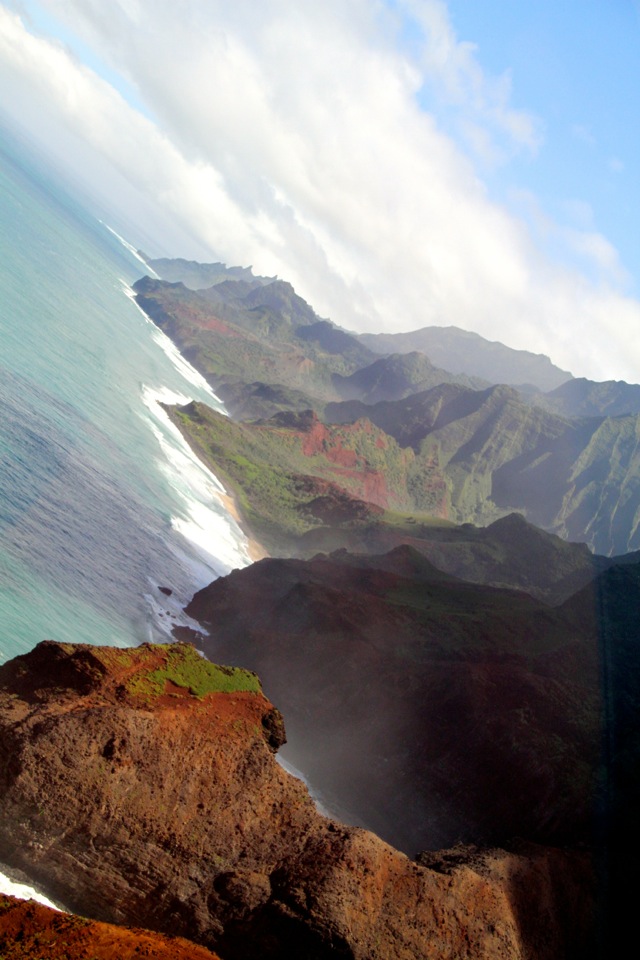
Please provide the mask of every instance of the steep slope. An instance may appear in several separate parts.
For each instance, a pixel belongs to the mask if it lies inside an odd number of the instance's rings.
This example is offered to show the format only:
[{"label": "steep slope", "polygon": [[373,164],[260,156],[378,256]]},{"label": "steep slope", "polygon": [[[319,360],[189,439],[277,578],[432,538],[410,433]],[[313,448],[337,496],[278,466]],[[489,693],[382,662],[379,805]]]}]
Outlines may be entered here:
[{"label": "steep slope", "polygon": [[[351,524],[348,529],[323,526],[307,532],[299,540],[296,555],[309,558],[320,552],[330,553],[344,546],[354,553],[381,554],[401,545],[410,546],[428,558],[438,569],[470,582],[525,591],[534,597],[551,605],[561,603],[615,562],[621,562],[621,558],[609,558],[593,555],[585,544],[569,543],[530,524],[520,514],[512,513],[485,527],[477,527],[471,524],[424,523],[410,516],[403,520],[386,514],[359,524]],[[628,562],[637,562],[640,558],[638,554],[628,554]]]},{"label": "steep slope", "polygon": [[640,636],[640,563],[613,566],[563,605],[563,612],[597,636],[602,652],[601,680],[606,721],[606,737],[603,741],[606,774],[603,780],[605,785],[600,864],[601,875],[606,879],[606,907],[613,928],[633,930],[634,897],[628,880],[635,872],[640,850],[640,824],[638,818],[640,799]]},{"label": "steep slope", "polygon": [[248,284],[259,285],[271,282],[275,278],[255,277],[251,267],[229,267],[220,262],[205,264],[180,258],[161,258],[153,259],[143,252],[137,251],[142,258],[161,279],[174,283],[180,282],[192,290],[200,290],[220,283],[241,281]]},{"label": "steep slope", "polygon": [[246,383],[240,380],[218,383],[215,390],[219,398],[223,401],[228,412],[235,420],[246,421],[268,419],[279,413],[290,411],[296,413],[302,413],[312,408],[320,413],[324,406],[321,401],[298,389],[288,388],[278,384],[268,384],[258,381]]},{"label": "steep slope", "polygon": [[321,400],[337,398],[331,379],[333,374],[346,375],[375,359],[375,355],[354,337],[317,317],[311,308],[287,282],[276,280],[259,286],[242,280],[222,282],[205,290],[191,291],[180,282],[172,283],[144,277],[133,285],[137,303],[145,312],[176,344],[193,365],[216,386],[220,383],[240,381],[244,383],[260,382],[303,391]]},{"label": "steep slope", "polygon": [[515,350],[497,342],[487,340],[477,334],[452,326],[443,327],[431,326],[410,332],[390,334],[362,334],[359,339],[375,353],[406,353],[417,351],[427,354],[433,363],[453,373],[461,373],[482,378],[492,384],[532,385],[543,391],[552,390],[571,378],[571,374],[554,366],[548,357],[522,350]]},{"label": "steep slope", "polygon": [[304,786],[279,767],[272,754],[284,737],[279,715],[257,689],[246,689],[250,675],[213,667],[184,645],[126,650],[46,643],[0,668],[0,853],[7,862],[25,868],[72,907],[98,919],[140,923],[214,946],[223,959],[299,957],[311,960],[415,960],[419,958],[467,958],[548,960],[589,955],[593,909],[592,873],[587,855],[525,846],[518,852],[469,850],[414,863],[366,831],[345,827],[317,815]]},{"label": "steep slope", "polygon": [[421,554],[404,546],[381,557],[352,556],[344,551],[307,561],[265,560],[216,581],[196,595],[186,610],[211,632],[200,641],[209,653],[260,671],[267,691],[286,709],[292,759],[332,802],[407,852],[463,840],[504,844],[516,836],[557,843],[589,839],[600,757],[599,653],[596,640],[563,615],[526,595],[462,582],[435,569]]},{"label": "steep slope", "polygon": [[[324,492],[310,477],[333,484],[333,495],[370,503],[375,507],[421,517],[433,517],[457,523],[488,524],[512,512],[521,512],[530,523],[575,542],[584,541],[599,555],[617,555],[640,548],[640,417],[567,420],[523,403],[513,389],[502,386],[483,391],[468,390],[454,384],[446,384],[399,401],[366,405],[358,401],[326,404],[323,423],[310,411],[294,414],[281,413],[266,421],[238,425],[195,404],[169,413],[202,459],[237,490],[249,524],[270,550],[292,549],[300,536],[323,525],[320,514],[308,508]],[[353,519],[366,519],[366,510],[356,509]]]},{"label": "steep slope", "polygon": [[265,421],[237,424],[202,404],[193,403],[181,408],[166,408],[171,418],[183,432],[196,452],[237,493],[244,517],[252,532],[271,551],[289,550],[304,531],[323,525],[331,515],[360,522],[380,513],[385,507],[402,508],[413,502],[406,486],[407,465],[414,457],[413,451],[400,449],[397,443],[367,421],[333,427],[323,424],[310,409],[300,414],[283,413]]},{"label": "steep slope", "polygon": [[401,399],[416,393],[423,392],[439,384],[452,382],[474,389],[481,389],[490,385],[483,380],[463,374],[454,374],[434,366],[425,354],[414,352],[404,354],[393,354],[375,361],[371,364],[361,368],[346,378],[335,374],[333,381],[335,388],[343,400],[358,399],[367,404],[372,404],[380,401]]},{"label": "steep slope", "polygon": [[447,476],[432,463],[421,461],[411,449],[400,449],[394,439],[372,427],[367,418],[342,428],[321,423],[309,410],[296,415],[284,412],[264,422],[237,424],[201,405],[191,404],[183,408],[166,408],[198,455],[217,473],[237,496],[244,521],[272,554],[310,557],[320,551],[329,552],[342,547],[365,553],[382,553],[400,544],[409,544],[431,559],[440,569],[477,583],[520,588],[547,602],[559,603],[612,563],[609,559],[593,556],[584,544],[568,543],[537,528],[517,514],[509,514],[485,528],[439,521],[416,510],[415,479],[423,469],[421,499],[424,505],[426,488],[441,511],[449,512]]},{"label": "steep slope", "polygon": [[356,401],[326,405],[324,416],[333,422],[349,422],[364,415],[404,446],[411,446],[416,453],[408,482],[418,508],[430,510],[434,478],[440,477],[447,490],[441,508],[449,519],[459,522],[487,523],[508,512],[521,511],[529,521],[570,541],[586,541],[595,552],[606,555],[621,554],[640,547],[640,417],[565,419],[523,403],[516,391],[502,385],[483,391],[469,391],[449,383],[405,399],[368,406]]},{"label": "steep slope", "polygon": [[[639,386],[620,383],[596,384],[574,378],[552,366],[547,358],[514,350],[453,328],[429,328],[409,334],[386,335],[375,344],[399,343],[409,352],[377,359],[366,336],[358,338],[318,317],[287,282],[253,277],[249,271],[229,271],[220,264],[207,265],[201,278],[216,281],[209,288],[192,291],[182,284],[144,278],[134,285],[138,303],[217,389],[221,386],[232,413],[247,419],[312,409],[328,424],[369,420],[414,455],[394,497],[373,499],[374,504],[460,522],[485,524],[518,510],[532,523],[571,541],[584,541],[598,554],[616,555],[640,548],[640,499],[638,487]],[[482,364],[486,378],[530,383],[523,395],[504,385],[477,390],[469,389],[469,357]],[[414,347],[440,345],[439,368]],[[192,279],[198,265],[179,263],[173,275]],[[604,410],[617,416],[591,416]],[[372,498],[347,490],[364,501]],[[353,398],[336,403],[339,395]]]},{"label": "steep slope", "polygon": [[[228,384],[233,388],[228,395],[236,415],[248,400],[255,414],[263,417],[277,411],[268,403],[260,405],[260,387],[278,390],[280,409],[301,409],[294,393],[303,391],[309,399],[305,404],[319,409],[326,399],[359,398],[367,403],[404,396],[446,381],[477,388],[487,384],[476,378],[437,369],[425,355],[416,353],[380,359],[354,335],[317,316],[310,306],[283,280],[253,277],[250,270],[233,272],[219,264],[200,265],[185,261],[152,261],[162,275],[173,282],[144,277],[134,285],[137,302],[214,385]],[[207,288],[193,286],[209,281]],[[244,392],[249,385],[253,385],[248,396]],[[283,405],[289,397],[293,406]]]},{"label": "steep slope", "polygon": [[571,417],[614,417],[640,413],[640,385],[617,381],[594,382],[584,378],[575,378],[566,382],[550,392],[531,395],[529,401],[560,416]]}]

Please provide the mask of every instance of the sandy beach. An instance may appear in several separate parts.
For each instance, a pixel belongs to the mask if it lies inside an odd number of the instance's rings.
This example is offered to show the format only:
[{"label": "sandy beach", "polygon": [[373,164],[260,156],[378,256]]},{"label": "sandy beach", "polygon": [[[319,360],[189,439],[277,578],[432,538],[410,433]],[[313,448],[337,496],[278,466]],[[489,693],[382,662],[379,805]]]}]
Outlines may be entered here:
[{"label": "sandy beach", "polygon": [[250,535],[242,519],[236,498],[228,492],[219,493],[220,498],[228,512],[231,514],[241,528],[247,539],[249,558],[254,562],[270,556],[270,555],[263,545]]}]

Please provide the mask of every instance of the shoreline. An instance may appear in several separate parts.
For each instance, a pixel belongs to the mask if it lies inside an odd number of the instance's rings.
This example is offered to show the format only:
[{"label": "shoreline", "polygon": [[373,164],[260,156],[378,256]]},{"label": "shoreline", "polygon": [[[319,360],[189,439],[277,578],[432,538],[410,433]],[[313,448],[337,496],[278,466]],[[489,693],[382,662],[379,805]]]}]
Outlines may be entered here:
[{"label": "shoreline", "polygon": [[252,536],[244,525],[236,497],[225,490],[224,492],[219,492],[218,495],[223,505],[236,522],[240,528],[247,541],[247,553],[252,563],[270,557],[270,555],[263,545]]},{"label": "shoreline", "polygon": [[40,884],[33,880],[21,870],[0,861],[0,895],[10,896],[18,900],[31,900],[56,911],[62,913],[68,913],[65,907],[49,898]]}]

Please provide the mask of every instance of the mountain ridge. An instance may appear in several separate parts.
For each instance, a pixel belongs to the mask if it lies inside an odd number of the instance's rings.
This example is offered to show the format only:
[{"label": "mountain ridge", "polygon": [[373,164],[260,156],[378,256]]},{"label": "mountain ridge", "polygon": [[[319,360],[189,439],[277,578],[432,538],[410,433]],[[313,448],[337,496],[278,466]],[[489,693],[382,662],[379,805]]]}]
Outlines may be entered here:
[{"label": "mountain ridge", "polygon": [[510,348],[497,341],[490,341],[476,333],[453,326],[430,326],[408,332],[369,334],[359,334],[360,340],[377,353],[420,351],[430,356],[435,363],[455,373],[464,372],[480,377],[493,383],[503,382],[516,387],[534,386],[540,390],[551,390],[572,379],[572,374],[555,366],[546,355]]},{"label": "mountain ridge", "polygon": [[[593,411],[599,404],[629,406],[639,392],[631,385],[596,385],[568,378],[550,395],[532,389],[525,395],[504,384],[484,385],[465,374],[449,374],[418,352],[376,358],[362,340],[318,317],[287,283],[277,279],[256,287],[230,273],[224,281],[196,293],[174,284],[144,279],[134,285],[138,302],[220,392],[232,411],[248,421],[262,421],[289,409],[299,414],[311,408],[329,428],[366,419],[394,438],[401,448],[412,447],[417,460],[409,481],[412,493],[399,504],[403,510],[426,512],[461,523],[486,524],[515,510],[540,527],[572,541],[586,541],[598,554],[617,555],[640,548],[640,511],[637,487],[639,413],[619,417],[573,416],[578,409]],[[512,352],[499,345],[514,369]]]}]

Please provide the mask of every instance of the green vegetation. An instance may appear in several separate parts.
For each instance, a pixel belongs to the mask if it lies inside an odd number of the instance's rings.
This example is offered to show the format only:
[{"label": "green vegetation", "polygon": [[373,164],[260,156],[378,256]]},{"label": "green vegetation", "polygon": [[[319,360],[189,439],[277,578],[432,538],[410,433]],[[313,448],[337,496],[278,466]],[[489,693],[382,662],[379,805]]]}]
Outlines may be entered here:
[{"label": "green vegetation", "polygon": [[141,648],[147,651],[161,652],[163,656],[163,665],[149,672],[137,672],[124,684],[129,693],[146,700],[156,698],[166,692],[167,683],[186,689],[191,695],[201,699],[210,693],[261,692],[260,682],[256,674],[244,669],[216,665],[199,655],[194,648],[186,644],[170,644]]},{"label": "green vegetation", "polygon": [[93,646],[89,648],[72,644],[64,643],[55,645],[71,658],[71,663],[85,676],[93,677],[98,685],[105,674],[115,675],[127,693],[148,701],[169,692],[171,685],[179,688],[200,699],[211,693],[261,692],[260,682],[256,674],[244,669],[214,664],[199,654],[193,646],[184,643],[164,644],[143,644],[137,647],[123,648]]},{"label": "green vegetation", "polygon": [[[168,413],[197,453],[235,494],[244,518],[254,534],[272,551],[286,549],[307,532],[331,523],[360,525],[384,509],[365,506],[389,499],[395,509],[411,509],[413,504],[406,490],[407,465],[414,460],[413,451],[401,449],[396,442],[366,421],[351,425],[324,426],[308,411],[298,415],[290,413],[252,424],[238,424],[200,404],[193,403],[183,408],[168,408]],[[341,519],[328,521],[322,511],[329,512],[337,503]]]},{"label": "green vegetation", "polygon": [[[560,602],[592,576],[595,561],[587,549],[544,533],[511,512],[510,498],[525,481],[534,487],[527,499],[530,512],[543,509],[553,515],[553,487],[538,477],[557,474],[559,452],[538,453],[550,437],[571,425],[529,407],[518,431],[509,434],[509,421],[519,413],[508,389],[465,399],[466,417],[447,419],[444,426],[419,442],[417,454],[412,448],[403,449],[394,438],[365,419],[352,424],[324,425],[309,412],[281,414],[268,421],[239,424],[198,404],[167,410],[199,456],[235,494],[246,524],[273,555],[310,556],[343,548],[362,553],[382,553],[402,543],[412,543],[442,569],[464,579],[501,586],[517,587],[552,602]],[[620,471],[620,486],[629,516],[640,511],[632,489],[637,482],[637,471],[624,476],[623,450],[632,451],[632,418],[619,418],[600,426],[592,421],[589,430],[596,450],[600,434],[612,448],[624,436],[609,460],[610,469]],[[564,497],[565,523],[577,521],[572,513],[579,494],[577,484],[573,498]],[[415,418],[433,402],[427,397],[412,399]],[[370,503],[381,491],[389,496],[386,509]],[[458,388],[448,396],[452,404],[461,397]],[[397,407],[397,403],[368,408],[374,418],[379,407]],[[477,524],[457,525],[471,515]],[[585,453],[586,462],[593,464],[595,453]],[[578,457],[575,474],[585,469]],[[352,467],[343,466],[351,457]]]},{"label": "green vegetation", "polygon": [[[184,286],[144,278],[134,284],[137,302],[148,315],[176,344],[193,365],[216,386],[227,382],[260,383],[306,392],[318,403],[339,398],[332,384],[333,373],[347,375],[375,358],[374,354],[359,343],[357,339],[320,320],[308,304],[297,295],[290,284],[279,281],[257,286],[240,282],[222,282],[208,290],[193,291]],[[336,349],[326,330],[340,335],[340,350]]]},{"label": "green vegetation", "polygon": [[[135,284],[138,303],[188,358],[218,388],[221,384],[232,414],[247,419],[277,415],[268,422],[252,423],[244,434],[200,418],[201,432],[184,417],[179,424],[198,453],[236,493],[246,522],[271,551],[290,550],[299,538],[324,527],[318,515],[318,491],[302,480],[311,476],[334,484],[344,495],[396,511],[446,517],[456,523],[488,524],[516,510],[536,525],[572,541],[586,541],[596,553],[614,555],[640,548],[640,415],[567,419],[550,410],[636,410],[640,404],[640,386],[576,382],[542,358],[514,351],[461,331],[431,328],[390,338],[358,338],[319,318],[287,283],[256,278],[215,264],[210,271],[215,287],[196,291],[147,277]],[[466,364],[482,346],[489,369],[518,370],[517,383],[537,382],[535,374],[561,385],[543,410],[506,385],[468,389],[479,382],[462,374],[448,374],[443,356]],[[299,419],[311,407],[323,418],[329,434],[321,444],[302,450],[301,429],[283,421],[288,412]],[[405,352],[380,359],[364,343],[377,349],[388,340]],[[417,353],[428,344],[445,349],[444,355]],[[195,268],[189,263],[176,265],[189,280]]]}]

